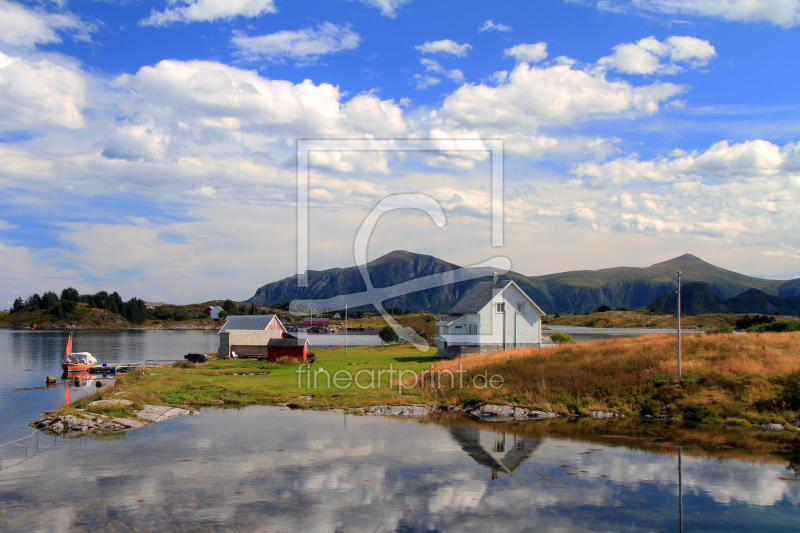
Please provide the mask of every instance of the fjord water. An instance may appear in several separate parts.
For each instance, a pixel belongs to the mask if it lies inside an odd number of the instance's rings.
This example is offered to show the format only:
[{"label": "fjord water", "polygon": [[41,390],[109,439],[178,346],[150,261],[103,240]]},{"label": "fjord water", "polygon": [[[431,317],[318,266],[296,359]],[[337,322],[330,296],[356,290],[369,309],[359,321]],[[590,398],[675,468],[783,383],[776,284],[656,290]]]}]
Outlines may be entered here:
[{"label": "fjord water", "polygon": [[[462,420],[417,421],[256,406],[239,409],[203,409],[197,415],[171,420],[120,435],[52,440],[57,444],[23,462],[0,470],[0,531],[459,531],[680,531],[703,531],[800,531],[800,484],[783,459],[762,457],[721,460],[684,453],[679,464],[677,447],[605,435],[563,437],[547,430],[532,434],[524,424],[479,424]],[[46,374],[56,375],[66,333],[0,331],[0,361],[6,371],[0,374],[0,443],[31,432],[26,423],[63,402],[64,388],[39,389]],[[78,332],[75,349],[98,353],[100,361],[125,362],[154,358],[177,359],[187,352],[216,350],[217,336],[203,331]]]},{"label": "fjord water", "polygon": [[575,439],[515,434],[506,426],[436,423],[255,406],[239,409],[207,409],[196,415],[154,425],[113,440],[89,437],[76,439],[0,473],[0,530],[11,531],[333,531],[679,531],[681,519],[683,531],[797,531],[800,527],[800,486],[777,478],[792,475],[780,464],[681,457],[682,509],[679,503],[679,466],[676,448],[633,449],[613,438]]}]

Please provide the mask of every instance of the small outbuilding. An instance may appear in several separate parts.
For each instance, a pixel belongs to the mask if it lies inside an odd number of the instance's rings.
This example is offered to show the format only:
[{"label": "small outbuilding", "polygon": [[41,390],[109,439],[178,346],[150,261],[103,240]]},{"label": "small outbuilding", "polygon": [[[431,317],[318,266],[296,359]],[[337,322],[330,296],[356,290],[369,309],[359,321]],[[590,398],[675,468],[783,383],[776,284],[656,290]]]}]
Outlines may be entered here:
[{"label": "small outbuilding", "polygon": [[220,358],[226,358],[235,353],[237,358],[253,358],[274,361],[281,357],[289,357],[299,360],[307,360],[308,356],[309,343],[307,339],[300,339],[287,333],[284,326],[276,314],[263,315],[230,316],[218,333],[220,337],[220,345],[219,354]]},{"label": "small outbuilding", "polygon": [[202,312],[214,320],[219,320],[220,314],[223,310],[220,306],[216,305],[217,306],[207,306]]}]

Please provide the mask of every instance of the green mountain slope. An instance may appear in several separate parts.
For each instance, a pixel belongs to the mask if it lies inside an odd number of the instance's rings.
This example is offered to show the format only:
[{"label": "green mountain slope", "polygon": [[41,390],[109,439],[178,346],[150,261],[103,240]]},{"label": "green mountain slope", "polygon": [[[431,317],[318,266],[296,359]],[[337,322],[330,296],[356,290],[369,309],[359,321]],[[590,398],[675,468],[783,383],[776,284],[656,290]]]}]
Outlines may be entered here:
[{"label": "green mountain slope", "polygon": [[[597,270],[577,271],[530,277],[511,271],[501,279],[513,279],[547,312],[590,312],[600,305],[609,305],[613,307],[643,308],[652,303],[659,295],[676,290],[675,273],[680,269],[683,282],[701,281],[707,283],[714,294],[723,299],[733,297],[753,288],[773,296],[792,296],[800,293],[800,280],[768,280],[744,275],[712,265],[690,254],[685,255],[644,268],[620,267]],[[295,275],[263,286],[247,302],[265,305],[297,299],[321,299],[343,294],[366,291],[366,287],[356,267],[309,272],[309,288],[299,289]],[[460,268],[456,265],[431,256],[404,251],[394,251],[369,263],[368,268],[373,285],[378,288],[390,286],[423,276]],[[447,312],[478,280],[472,280],[418,292],[384,302],[384,306]]]},{"label": "green mountain slope", "polygon": [[614,307],[642,308],[650,304],[656,297],[677,287],[675,276],[677,271],[682,271],[682,282],[701,281],[708,283],[716,294],[724,298],[734,296],[752,288],[757,288],[768,294],[781,295],[781,286],[786,284],[786,291],[794,290],[789,285],[797,281],[769,280],[747,276],[712,265],[691,254],[685,254],[679,257],[643,268],[629,267],[620,267],[591,271],[575,271],[529,278],[533,281],[543,282],[557,309],[562,312],[584,312],[592,310],[595,306],[605,304]]},{"label": "green mountain slope", "polygon": [[[710,285],[704,282],[691,282],[681,286],[681,314],[692,315],[711,313],[752,313],[771,314],[776,311],[786,315],[800,315],[800,296],[792,296],[785,298],[765,293],[759,289],[753,288],[733,297],[725,299],[714,292]],[[677,300],[675,290],[657,297],[651,305],[666,313],[676,313],[677,307]]]}]

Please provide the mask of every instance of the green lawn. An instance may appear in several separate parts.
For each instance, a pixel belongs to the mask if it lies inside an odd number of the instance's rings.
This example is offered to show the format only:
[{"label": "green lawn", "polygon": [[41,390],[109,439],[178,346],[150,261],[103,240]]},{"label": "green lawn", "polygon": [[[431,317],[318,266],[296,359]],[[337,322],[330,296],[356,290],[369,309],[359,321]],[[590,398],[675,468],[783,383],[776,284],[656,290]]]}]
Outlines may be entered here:
[{"label": "green lawn", "polygon": [[[406,390],[401,394],[396,383],[390,387],[390,378],[394,383],[399,379],[398,371],[405,371],[406,378],[427,368],[437,359],[435,347],[424,354],[409,345],[387,345],[349,348],[346,356],[343,349],[316,349],[317,359],[313,365],[279,364],[249,360],[216,360],[189,368],[167,366],[124,377],[114,386],[100,393],[105,398],[126,398],[142,403],[195,406],[214,405],[222,401],[226,405],[236,405],[288,403],[294,406],[314,408],[325,407],[361,407],[380,404],[404,405],[423,401],[418,388]],[[360,387],[346,380],[348,375],[358,380]],[[120,391],[128,391],[123,395],[115,395]],[[313,396],[309,400],[299,396]]]}]

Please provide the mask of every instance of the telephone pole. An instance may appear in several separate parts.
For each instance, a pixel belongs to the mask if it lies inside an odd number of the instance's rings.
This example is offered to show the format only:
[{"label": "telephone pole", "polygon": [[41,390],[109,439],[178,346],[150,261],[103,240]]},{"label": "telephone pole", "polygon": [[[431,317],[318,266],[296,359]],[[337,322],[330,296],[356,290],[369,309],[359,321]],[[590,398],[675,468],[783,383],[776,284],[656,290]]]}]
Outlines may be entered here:
[{"label": "telephone pole", "polygon": [[681,273],[679,270],[677,273],[677,281],[678,285],[677,294],[677,345],[678,367],[678,377],[681,378],[681,283],[680,279],[681,277]]}]

